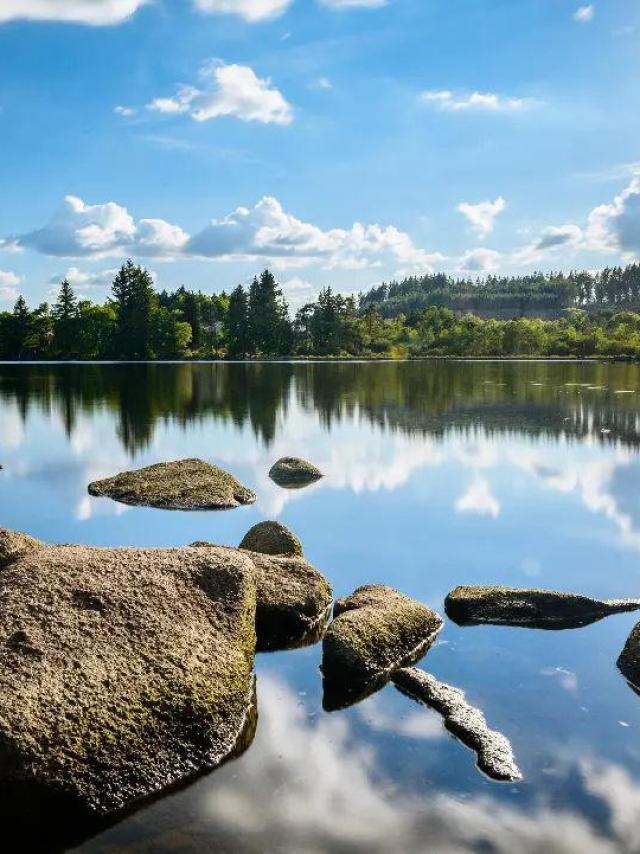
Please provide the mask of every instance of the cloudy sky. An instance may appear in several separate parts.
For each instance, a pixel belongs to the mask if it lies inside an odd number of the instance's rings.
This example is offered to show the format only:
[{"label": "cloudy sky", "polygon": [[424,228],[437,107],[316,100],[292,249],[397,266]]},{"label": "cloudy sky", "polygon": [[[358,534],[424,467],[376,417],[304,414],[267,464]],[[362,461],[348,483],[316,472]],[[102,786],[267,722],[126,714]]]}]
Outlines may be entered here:
[{"label": "cloudy sky", "polygon": [[584,5],[568,0],[195,0],[0,0],[0,308],[9,306],[21,290],[32,304],[49,297],[54,283],[65,273],[83,295],[102,300],[114,268],[127,256],[151,268],[161,288],[184,284],[209,291],[231,288],[267,264],[275,268],[293,307],[312,297],[323,283],[350,292],[408,273],[436,270],[468,274],[604,266],[640,256],[640,5],[634,0],[604,0]]}]

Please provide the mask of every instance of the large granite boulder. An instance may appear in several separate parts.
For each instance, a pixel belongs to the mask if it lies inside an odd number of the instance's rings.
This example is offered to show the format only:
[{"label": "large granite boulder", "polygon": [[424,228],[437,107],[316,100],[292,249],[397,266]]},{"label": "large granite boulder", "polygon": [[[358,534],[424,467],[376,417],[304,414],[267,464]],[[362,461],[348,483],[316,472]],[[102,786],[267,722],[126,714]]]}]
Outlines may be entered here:
[{"label": "large granite boulder", "polygon": [[44,548],[44,543],[25,534],[19,532],[15,532],[4,528],[0,528],[0,570],[28,552],[40,548]]},{"label": "large granite boulder", "polygon": [[296,535],[287,527],[276,521],[264,521],[253,526],[245,535],[239,547],[249,551],[272,555],[292,556],[303,557],[303,552],[302,544]]},{"label": "large granite boulder", "polygon": [[313,464],[301,458],[289,457],[285,457],[278,460],[271,468],[269,472],[269,477],[278,485],[287,488],[300,488],[309,485],[323,477],[323,473]]},{"label": "large granite boulder", "polygon": [[109,478],[91,483],[88,488],[91,495],[109,497],[121,503],[173,510],[208,510],[229,509],[255,502],[256,497],[254,492],[241,484],[234,476],[220,468],[197,459],[188,459],[179,461],[157,464],[134,471],[124,472]]},{"label": "large granite boulder", "polygon": [[397,668],[411,664],[423,656],[435,639],[443,624],[441,617],[427,606],[385,585],[375,584],[360,587],[351,596],[335,601],[334,619],[328,628],[323,642],[324,704],[329,710],[357,701],[386,682]]},{"label": "large granite boulder", "polygon": [[[256,616],[257,646],[260,651],[292,648],[317,642],[323,635],[333,602],[331,586],[323,575],[305,560],[299,557],[288,557],[263,554],[242,550],[254,565],[256,584]],[[192,544],[200,548],[212,548],[211,544],[200,542]]]},{"label": "large granite boulder", "polygon": [[640,609],[640,599],[598,600],[576,594],[534,589],[493,586],[458,586],[445,599],[445,609],[447,616],[460,625],[493,624],[549,629],[560,629],[580,627],[597,621],[611,614],[632,611]]},{"label": "large granite boulder", "polygon": [[[214,767],[233,751],[248,724],[252,705],[256,599],[255,572],[250,556],[232,549],[115,549],[38,545],[15,555],[0,573],[0,779],[4,806],[9,809],[7,797],[27,799],[33,815],[41,815],[39,803],[55,804],[55,815],[70,813],[81,819],[114,813],[197,773]],[[0,540],[5,551],[12,538],[4,533]]]}]

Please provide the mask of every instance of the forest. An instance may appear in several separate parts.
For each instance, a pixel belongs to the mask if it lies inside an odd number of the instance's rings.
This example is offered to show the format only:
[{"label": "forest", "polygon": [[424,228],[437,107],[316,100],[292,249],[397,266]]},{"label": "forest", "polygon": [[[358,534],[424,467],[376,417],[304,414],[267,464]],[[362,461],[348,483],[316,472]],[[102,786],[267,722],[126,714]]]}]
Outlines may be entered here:
[{"label": "forest", "polygon": [[[309,357],[366,358],[414,358],[442,356],[640,357],[640,314],[633,310],[640,302],[640,266],[636,264],[599,273],[553,274],[507,279],[488,278],[475,283],[452,280],[441,274],[376,287],[363,296],[343,296],[326,287],[315,301],[302,306],[293,317],[275,277],[267,269],[246,288],[240,285],[230,293],[206,294],[181,287],[172,292],[157,292],[147,271],[128,260],[114,278],[109,299],[101,305],[77,296],[68,281],[62,281],[54,304],[43,303],[31,309],[20,295],[12,311],[0,312],[0,360],[124,360]],[[528,306],[556,305],[559,317],[551,319],[518,316],[523,310],[514,303],[512,319],[480,318],[459,301],[473,298],[475,310],[492,303],[509,306],[509,300],[528,300]]]}]

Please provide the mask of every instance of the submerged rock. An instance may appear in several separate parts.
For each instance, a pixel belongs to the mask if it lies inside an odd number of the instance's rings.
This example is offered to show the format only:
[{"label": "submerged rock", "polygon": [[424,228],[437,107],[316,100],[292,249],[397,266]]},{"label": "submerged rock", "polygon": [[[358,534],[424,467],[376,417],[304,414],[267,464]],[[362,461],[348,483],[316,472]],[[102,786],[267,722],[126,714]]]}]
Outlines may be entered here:
[{"label": "submerged rock", "polygon": [[485,623],[551,629],[575,628],[590,624],[614,613],[634,611],[640,609],[640,599],[598,600],[581,595],[534,589],[523,589],[494,586],[459,586],[447,595],[445,602],[446,615],[460,625],[472,625]]},{"label": "submerged rock", "polygon": [[351,596],[335,601],[334,618],[327,631],[323,643],[324,704],[327,709],[337,708],[358,701],[383,685],[395,669],[413,663],[423,656],[433,642],[442,625],[441,617],[426,606],[385,585],[374,584],[359,588]]},{"label": "submerged rock", "polygon": [[275,521],[264,521],[253,526],[245,535],[239,547],[249,551],[273,555],[294,556],[303,557],[303,551],[302,544],[296,535],[285,526]]},{"label": "submerged rock", "polygon": [[[260,651],[292,648],[318,642],[324,632],[333,601],[331,586],[322,574],[302,558],[267,555],[243,550],[244,554],[253,562],[255,574],[257,607],[256,615],[257,646]],[[192,544],[200,548],[214,548],[211,544],[200,542]]]},{"label": "submerged rock", "polygon": [[461,690],[437,680],[430,674],[417,668],[398,669],[392,676],[394,684],[404,693],[436,710],[443,716],[446,728],[456,736],[466,745],[476,752],[480,769],[493,778],[499,780],[512,781],[521,779],[522,775],[515,761],[510,742],[504,735],[489,728],[482,712],[466,702],[465,695]]},{"label": "submerged rock", "polygon": [[322,478],[323,474],[315,465],[303,459],[291,457],[285,457],[278,460],[270,469],[269,476],[277,485],[287,488],[298,488],[306,486]]},{"label": "submerged rock", "polygon": [[623,675],[635,690],[640,694],[640,623],[637,623],[631,632],[617,661],[617,665]]},{"label": "submerged rock", "polygon": [[39,802],[47,803],[82,820],[119,811],[190,776],[216,766],[233,751],[246,726],[252,698],[256,595],[253,563],[247,555],[231,549],[115,549],[55,546],[28,551],[3,569],[0,575],[0,776],[3,796],[22,797],[30,804],[31,816],[40,814]]},{"label": "submerged rock", "polygon": [[170,510],[203,510],[228,509],[255,502],[255,493],[241,484],[233,475],[215,466],[196,459],[157,464],[134,471],[121,473],[111,478],[91,483],[88,488],[91,495],[109,497],[119,502],[130,505],[141,505]]},{"label": "submerged rock", "polygon": [[0,569],[4,568],[28,552],[43,548],[45,544],[40,541],[20,532],[15,532],[4,528],[0,528]]}]

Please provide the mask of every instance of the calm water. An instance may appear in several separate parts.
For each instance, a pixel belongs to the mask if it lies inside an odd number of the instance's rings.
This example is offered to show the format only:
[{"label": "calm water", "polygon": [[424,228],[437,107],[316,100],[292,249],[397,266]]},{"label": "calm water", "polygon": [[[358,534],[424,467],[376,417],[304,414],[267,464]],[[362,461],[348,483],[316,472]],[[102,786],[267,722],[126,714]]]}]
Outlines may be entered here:
[{"label": "calm water", "polygon": [[[640,368],[630,365],[517,363],[403,364],[72,366],[0,366],[0,524],[52,541],[113,545],[181,546],[200,538],[235,546],[249,527],[263,518],[280,519],[300,535],[309,559],[327,574],[339,596],[366,582],[387,582],[441,610],[446,592],[460,583],[495,583],[546,587],[609,597],[640,596]],[[255,741],[244,755],[186,789],[156,802],[79,847],[82,852],[416,852],[640,852],[640,702],[614,665],[637,616],[623,613],[583,629],[556,632],[494,627],[459,628],[449,622],[421,666],[461,689],[511,741],[525,780],[518,785],[493,783],[476,770],[474,755],[444,731],[439,717],[388,687],[350,710],[327,714],[321,710],[320,647],[257,658],[259,723]],[[89,481],[129,468],[191,455],[229,469],[259,494],[255,506],[222,513],[174,513],[126,507],[86,495]],[[308,456],[326,472],[326,479],[304,491],[280,490],[266,476],[272,461],[285,454]]]}]

